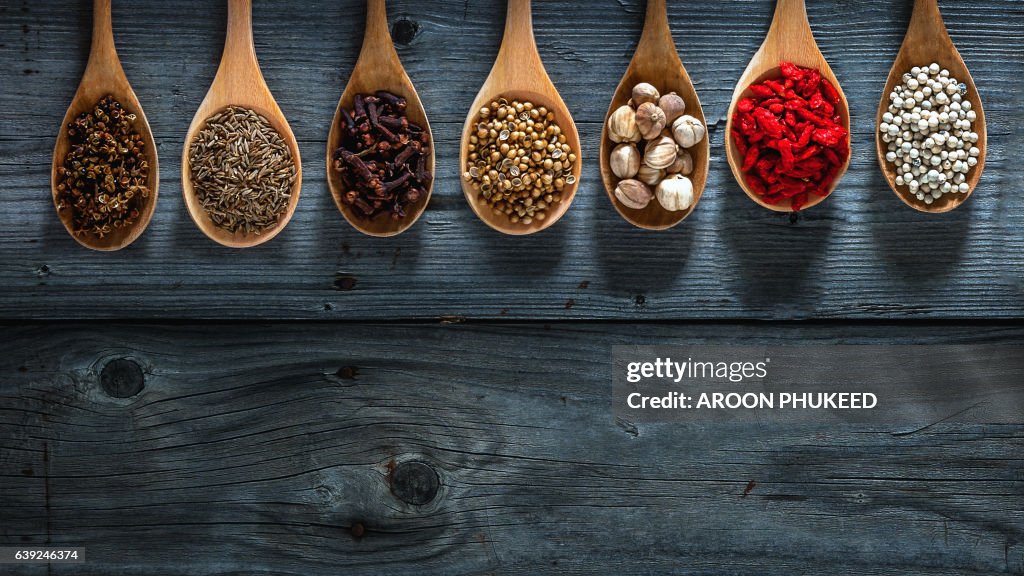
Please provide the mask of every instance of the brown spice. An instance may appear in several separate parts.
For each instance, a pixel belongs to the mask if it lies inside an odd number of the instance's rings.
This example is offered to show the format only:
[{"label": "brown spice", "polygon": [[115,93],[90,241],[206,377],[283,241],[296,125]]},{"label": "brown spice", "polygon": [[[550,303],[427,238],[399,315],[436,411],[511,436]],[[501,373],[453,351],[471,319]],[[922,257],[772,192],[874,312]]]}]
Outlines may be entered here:
[{"label": "brown spice", "polygon": [[395,221],[404,218],[409,207],[423,199],[434,177],[426,166],[431,144],[429,134],[421,127],[409,121],[405,114],[407,103],[404,98],[385,91],[379,91],[373,95],[361,94],[355,96],[353,110],[342,109],[342,145],[333,153],[333,169],[340,174],[346,190],[341,200],[360,218],[372,219],[385,214]]},{"label": "brown spice", "polygon": [[89,234],[102,238],[116,230],[129,227],[138,219],[149,196],[147,183],[150,169],[145,154],[145,143],[141,135],[133,126],[136,116],[124,110],[116,99],[109,95],[96,103],[92,110],[81,114],[67,126],[70,147],[63,164],[58,170],[57,197],[57,209],[62,212],[70,210],[73,233],[78,236]]},{"label": "brown spice", "polygon": [[207,119],[204,127],[194,138],[190,146],[189,159],[192,184],[198,199],[213,223],[219,227],[233,233],[258,234],[277,225],[288,207],[297,174],[291,151],[281,135],[266,118],[254,111],[243,107],[231,106]]},{"label": "brown spice", "polygon": [[475,128],[469,136],[467,164],[464,168],[463,178],[479,196],[479,202],[489,207],[494,213],[507,215],[511,223],[529,224],[546,219],[549,211],[562,201],[563,192],[577,182],[572,170],[578,158],[558,124],[554,113],[543,106],[536,106],[531,102],[499,98],[480,110]]}]

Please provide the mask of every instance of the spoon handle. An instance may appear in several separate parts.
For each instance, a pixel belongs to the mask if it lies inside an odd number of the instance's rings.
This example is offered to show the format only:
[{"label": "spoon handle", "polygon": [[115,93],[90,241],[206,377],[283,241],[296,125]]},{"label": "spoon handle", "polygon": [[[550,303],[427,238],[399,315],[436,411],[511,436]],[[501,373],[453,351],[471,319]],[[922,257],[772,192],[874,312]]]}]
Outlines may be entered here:
[{"label": "spoon handle", "polygon": [[807,20],[806,4],[804,0],[777,0],[776,9],[774,14],[774,18],[776,22],[783,19],[786,15],[793,14],[789,18]]},{"label": "spoon handle", "polygon": [[228,0],[228,25],[224,49],[221,62],[220,72],[232,69],[235,74],[251,71],[259,71],[253,40],[252,27],[252,0]]},{"label": "spoon handle", "polygon": [[769,38],[776,37],[776,44],[789,42],[800,41],[800,37],[810,37],[810,43],[814,44],[813,35],[807,14],[805,0],[777,0],[777,2],[772,24],[768,34]]},{"label": "spoon handle", "polygon": [[917,18],[923,16],[930,18],[938,18],[941,22],[941,12],[940,12],[937,0],[915,0],[914,5],[914,11],[913,18]]},{"label": "spoon handle", "polygon": [[503,71],[511,77],[517,76],[523,81],[521,74],[539,70],[543,74],[543,65],[540,60],[533,32],[532,23],[531,0],[507,0],[507,12],[503,39],[497,60],[498,63],[503,63]]},{"label": "spoon handle", "polygon": [[367,0],[367,8],[364,38],[357,65],[358,68],[367,67],[371,70],[386,70],[393,74],[405,75],[405,73],[401,66],[388,26],[386,4],[385,0]]},{"label": "spoon handle", "polygon": [[387,17],[386,4],[385,0],[367,0],[367,10],[363,49],[364,52],[375,44],[379,42],[387,44],[392,44],[387,23]]},{"label": "spoon handle", "polygon": [[111,7],[112,0],[94,0],[92,37],[89,64],[105,65],[113,61],[118,61],[113,37]]},{"label": "spoon handle", "polygon": [[948,36],[937,0],[915,0],[910,25],[908,30],[939,30],[946,31],[946,36]]},{"label": "spoon handle", "polygon": [[666,0],[648,0],[647,4],[644,28],[638,46],[638,50],[656,50],[663,46],[670,45],[674,46],[667,14]]}]

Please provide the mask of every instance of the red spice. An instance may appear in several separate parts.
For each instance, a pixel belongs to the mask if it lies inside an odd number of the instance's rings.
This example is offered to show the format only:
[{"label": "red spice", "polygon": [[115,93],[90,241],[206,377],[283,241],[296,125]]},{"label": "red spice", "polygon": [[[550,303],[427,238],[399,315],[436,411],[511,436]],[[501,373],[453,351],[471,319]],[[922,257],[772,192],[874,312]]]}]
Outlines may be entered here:
[{"label": "red spice", "polygon": [[739,101],[732,122],[732,137],[744,161],[742,167],[748,186],[768,204],[775,206],[791,198],[793,211],[799,211],[807,202],[810,194],[825,196],[850,154],[847,138],[848,132],[837,109],[840,99],[838,91],[816,70],[797,66],[784,61],[780,66],[782,76],[777,79],[769,79],[749,87],[752,96]]}]

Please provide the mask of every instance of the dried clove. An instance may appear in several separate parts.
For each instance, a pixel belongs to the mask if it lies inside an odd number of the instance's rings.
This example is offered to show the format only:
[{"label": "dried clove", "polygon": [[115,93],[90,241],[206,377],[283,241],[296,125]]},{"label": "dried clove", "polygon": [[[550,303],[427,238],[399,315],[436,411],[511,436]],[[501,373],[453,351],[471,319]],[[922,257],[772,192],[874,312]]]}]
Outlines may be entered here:
[{"label": "dried clove", "polygon": [[378,91],[375,95],[377,98],[387,103],[399,112],[404,112],[408,103],[405,98],[396,95],[385,91]]},{"label": "dried clove", "polygon": [[400,152],[395,156],[394,161],[397,164],[405,164],[409,161],[413,154],[416,154],[420,152],[420,146],[418,142],[411,142]]},{"label": "dried clove", "polygon": [[373,219],[384,214],[397,221],[406,217],[409,206],[424,199],[433,176],[426,166],[431,144],[429,136],[423,128],[409,121],[405,114],[407,103],[405,99],[389,92],[379,91],[374,94],[360,94],[356,96],[351,110],[342,108],[341,128],[342,134],[341,145],[333,154],[333,169],[339,174],[346,189],[342,199],[360,219]]},{"label": "dried clove", "polygon": [[400,132],[408,128],[408,123],[407,119],[403,117],[399,118],[386,116],[379,118],[379,124],[384,127],[394,132]]}]

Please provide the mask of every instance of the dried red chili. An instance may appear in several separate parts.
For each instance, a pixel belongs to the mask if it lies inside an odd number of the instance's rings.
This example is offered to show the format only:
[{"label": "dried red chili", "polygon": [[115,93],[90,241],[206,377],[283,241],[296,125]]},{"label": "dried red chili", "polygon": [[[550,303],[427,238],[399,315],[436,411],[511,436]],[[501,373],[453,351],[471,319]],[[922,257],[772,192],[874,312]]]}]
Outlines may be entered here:
[{"label": "dried red chili", "polygon": [[739,101],[732,122],[732,137],[743,160],[742,168],[748,185],[766,204],[777,205],[790,198],[793,211],[799,211],[808,201],[810,195],[825,196],[850,154],[847,138],[848,130],[837,110],[840,99],[838,91],[815,70],[784,62],[780,64],[781,77],[749,86],[750,96]]}]

